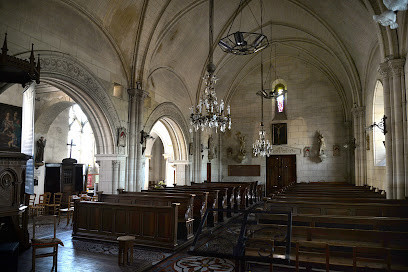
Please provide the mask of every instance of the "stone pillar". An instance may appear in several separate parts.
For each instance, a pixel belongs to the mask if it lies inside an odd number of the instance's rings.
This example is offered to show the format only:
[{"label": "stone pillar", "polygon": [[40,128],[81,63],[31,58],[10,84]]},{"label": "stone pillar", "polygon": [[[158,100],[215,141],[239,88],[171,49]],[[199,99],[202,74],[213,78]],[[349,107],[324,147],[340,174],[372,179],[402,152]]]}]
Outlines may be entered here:
[{"label": "stone pillar", "polygon": [[404,72],[405,59],[389,59],[380,64],[379,72],[382,76],[384,89],[384,111],[387,118],[386,120],[387,134],[385,135],[386,141],[386,166],[387,198],[402,199],[406,197],[406,180],[408,175],[406,171],[407,145],[406,105],[404,101],[406,100],[406,94]]},{"label": "stone pillar", "polygon": [[144,119],[144,101],[147,96],[148,98],[148,92],[141,89],[140,82],[138,85],[136,92],[136,109],[137,115],[136,132],[135,130],[136,136],[136,157],[135,180],[134,184],[133,191],[141,191],[143,185],[145,180],[144,169],[144,162],[142,156],[142,145],[140,144],[141,140],[141,132],[143,127]]},{"label": "stone pillar", "polygon": [[193,168],[194,166],[193,173],[193,182],[198,183],[202,183],[203,181],[201,177],[201,164],[202,160],[201,143],[201,130],[199,130],[193,133],[194,155],[193,163],[194,161]]},{"label": "stone pillar", "polygon": [[392,199],[394,190],[393,187],[393,171],[392,148],[392,144],[391,113],[390,90],[390,70],[387,62],[380,64],[379,72],[382,78],[384,97],[384,113],[387,117],[386,124],[387,129],[388,127],[388,131],[385,136],[386,158],[386,187],[385,185],[386,191],[386,195],[388,199]]},{"label": "stone pillar", "polygon": [[355,162],[355,184],[358,186],[363,186],[366,182],[364,179],[366,175],[365,175],[364,171],[365,167],[364,166],[366,163],[364,159],[365,147],[364,129],[365,129],[364,115],[365,107],[359,107],[355,106],[352,110],[353,118],[353,127],[354,137],[356,140],[355,159],[354,164]]},{"label": "stone pillar", "polygon": [[116,160],[112,160],[112,166],[113,170],[112,171],[112,193],[116,194],[119,187],[119,173],[120,161]]},{"label": "stone pillar", "polygon": [[122,156],[114,154],[95,154],[96,160],[99,165],[99,181],[98,190],[107,193],[111,193],[116,194],[119,187],[120,181],[120,162],[125,159],[123,155]]},{"label": "stone pillar", "polygon": [[128,162],[127,181],[126,186],[124,189],[128,191],[133,191],[135,180],[135,163],[136,159],[135,156],[137,147],[136,143],[137,141],[136,128],[135,130],[137,120],[136,111],[136,89],[128,89],[129,99],[129,141]]},{"label": "stone pillar", "polygon": [[403,116],[402,99],[402,94],[403,90],[402,79],[405,61],[404,59],[395,59],[389,61],[389,67],[391,68],[392,76],[392,98],[391,103],[394,103],[392,108],[393,112],[392,117],[393,137],[393,152],[395,148],[395,161],[393,161],[395,167],[394,178],[394,190],[396,190],[396,197],[394,192],[394,198],[401,199],[405,199],[405,180],[406,172],[405,174],[404,149],[404,143],[403,120],[407,118]]}]

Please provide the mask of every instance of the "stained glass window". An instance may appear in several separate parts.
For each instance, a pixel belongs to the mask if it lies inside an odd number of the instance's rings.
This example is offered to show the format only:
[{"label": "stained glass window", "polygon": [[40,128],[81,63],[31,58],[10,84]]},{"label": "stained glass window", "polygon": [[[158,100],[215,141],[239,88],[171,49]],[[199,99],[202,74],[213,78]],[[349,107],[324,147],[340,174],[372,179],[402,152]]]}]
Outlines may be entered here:
[{"label": "stained glass window", "polygon": [[278,112],[283,112],[284,110],[284,93],[283,88],[279,88],[278,91],[278,95],[279,95],[276,99],[277,102]]}]

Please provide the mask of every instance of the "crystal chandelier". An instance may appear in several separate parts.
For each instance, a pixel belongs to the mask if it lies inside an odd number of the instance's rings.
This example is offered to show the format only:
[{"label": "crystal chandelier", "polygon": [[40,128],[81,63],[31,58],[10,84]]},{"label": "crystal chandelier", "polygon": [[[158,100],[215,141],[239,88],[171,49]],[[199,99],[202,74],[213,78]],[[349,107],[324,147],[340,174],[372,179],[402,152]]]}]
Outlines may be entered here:
[{"label": "crystal chandelier", "polygon": [[[264,96],[260,94],[261,98],[261,119],[259,135],[259,139],[257,139],[253,145],[253,150],[254,156],[263,156],[261,157],[268,156],[268,157],[272,154],[273,150],[272,146],[265,136],[265,132],[263,120],[263,102]],[[265,92],[264,88],[263,75],[263,64],[262,51],[261,53],[261,93]],[[262,24],[262,14],[261,16],[261,26]],[[261,29],[261,35],[262,33],[262,27]]]},{"label": "crystal chandelier", "polygon": [[254,156],[263,156],[261,157],[268,156],[268,157],[272,154],[273,150],[272,146],[269,141],[265,137],[265,132],[263,122],[261,122],[261,128],[259,132],[259,139],[257,139],[253,145],[253,150]]},{"label": "crystal chandelier", "polygon": [[203,78],[205,83],[205,89],[203,94],[197,105],[190,108],[191,112],[190,119],[191,125],[196,131],[200,129],[203,130],[207,128],[214,128],[218,131],[225,132],[226,128],[231,129],[230,105],[228,105],[225,112],[225,105],[222,99],[219,104],[215,90],[215,85],[218,78],[214,75],[215,67],[212,60],[213,54],[213,4],[214,0],[210,0],[209,45],[209,63],[207,66],[207,75]]},{"label": "crystal chandelier", "polygon": [[212,72],[208,72],[206,76],[204,77],[205,85],[206,86],[202,97],[199,101],[198,105],[190,108],[191,112],[191,124],[197,132],[201,128],[202,131],[206,128],[215,128],[217,132],[219,128],[220,132],[225,132],[226,128],[231,129],[230,107],[231,106],[227,105],[225,115],[225,105],[223,99],[219,104],[217,99],[215,89],[215,85],[217,80],[216,76]]}]

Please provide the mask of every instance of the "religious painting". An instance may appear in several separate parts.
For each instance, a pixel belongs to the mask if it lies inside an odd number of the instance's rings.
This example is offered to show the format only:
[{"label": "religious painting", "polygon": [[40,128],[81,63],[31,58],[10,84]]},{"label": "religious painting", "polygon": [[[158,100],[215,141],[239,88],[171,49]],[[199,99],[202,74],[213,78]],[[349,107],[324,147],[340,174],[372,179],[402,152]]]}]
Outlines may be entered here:
[{"label": "religious painting", "polygon": [[0,151],[4,151],[21,152],[21,140],[22,118],[22,108],[20,107],[0,103]]},{"label": "religious painting", "polygon": [[278,145],[287,144],[287,123],[278,123],[276,124],[272,124],[272,133],[273,137],[272,142],[273,145]]}]

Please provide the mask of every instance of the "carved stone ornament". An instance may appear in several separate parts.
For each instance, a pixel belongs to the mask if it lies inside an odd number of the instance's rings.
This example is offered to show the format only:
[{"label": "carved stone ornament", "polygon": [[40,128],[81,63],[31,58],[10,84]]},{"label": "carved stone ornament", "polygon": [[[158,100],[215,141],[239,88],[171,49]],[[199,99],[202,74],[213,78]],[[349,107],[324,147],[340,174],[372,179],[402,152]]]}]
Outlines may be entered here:
[{"label": "carved stone ornament", "polygon": [[397,17],[396,16],[396,12],[399,11],[403,11],[408,9],[408,0],[383,0],[384,5],[388,8],[388,10],[379,15],[373,15],[373,19],[377,22],[384,26],[390,26],[391,29],[395,29],[398,28],[398,24],[396,22]]}]

